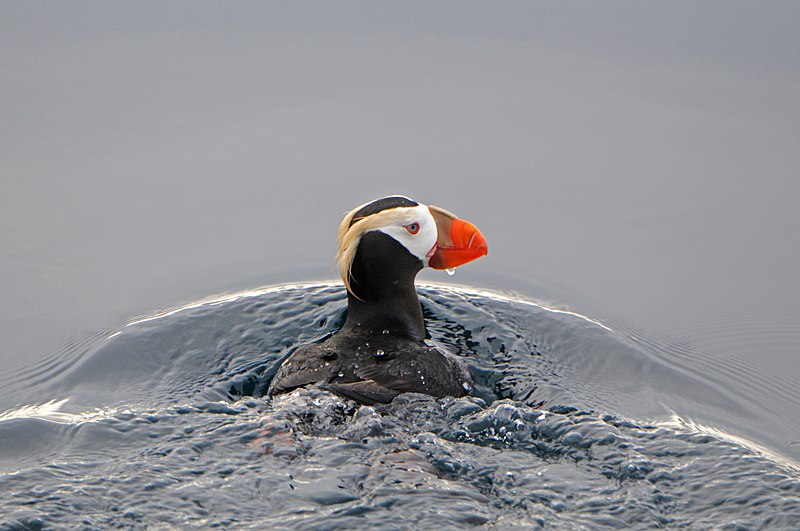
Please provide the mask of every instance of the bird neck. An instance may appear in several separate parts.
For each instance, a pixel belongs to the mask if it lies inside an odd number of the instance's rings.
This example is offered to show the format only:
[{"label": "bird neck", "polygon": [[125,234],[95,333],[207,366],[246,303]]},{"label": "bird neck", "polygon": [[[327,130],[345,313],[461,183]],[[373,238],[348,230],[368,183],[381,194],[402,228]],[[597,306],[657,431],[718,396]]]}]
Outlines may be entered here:
[{"label": "bird neck", "polygon": [[417,341],[421,341],[427,336],[421,306],[414,284],[416,274],[422,269],[422,263],[391,237],[378,232],[372,232],[364,236],[351,266],[351,287],[355,293],[348,292],[348,315],[343,329],[369,334],[398,336]]},{"label": "bird neck", "polygon": [[385,335],[398,336],[417,341],[421,341],[427,336],[420,302],[412,283],[409,290],[403,290],[390,297],[370,297],[366,300],[357,299],[353,294],[348,293],[348,310],[347,317],[343,330],[348,329],[369,335]]}]

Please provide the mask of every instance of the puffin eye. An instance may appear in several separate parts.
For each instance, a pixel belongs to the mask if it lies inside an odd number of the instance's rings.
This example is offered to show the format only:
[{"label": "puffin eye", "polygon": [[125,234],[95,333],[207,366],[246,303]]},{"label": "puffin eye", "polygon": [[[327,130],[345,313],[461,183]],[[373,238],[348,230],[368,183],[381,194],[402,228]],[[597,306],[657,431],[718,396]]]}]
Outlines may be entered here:
[{"label": "puffin eye", "polygon": [[420,227],[418,223],[415,222],[410,224],[405,226],[405,227],[410,234],[414,235],[418,233]]}]

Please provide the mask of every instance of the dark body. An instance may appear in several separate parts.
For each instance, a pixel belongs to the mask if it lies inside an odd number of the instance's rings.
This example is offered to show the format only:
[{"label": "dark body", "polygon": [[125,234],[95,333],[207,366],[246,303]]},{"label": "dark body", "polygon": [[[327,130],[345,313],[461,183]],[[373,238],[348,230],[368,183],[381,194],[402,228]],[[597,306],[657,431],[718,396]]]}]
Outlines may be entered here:
[{"label": "dark body", "polygon": [[387,403],[402,392],[418,392],[438,397],[449,396],[463,396],[470,389],[472,380],[468,371],[459,358],[425,341],[426,332],[420,303],[414,287],[414,279],[423,264],[390,236],[377,231],[364,234],[351,268],[352,284],[355,294],[348,292],[348,314],[344,326],[335,335],[320,343],[301,346],[285,360],[272,382],[269,393],[274,395],[313,383],[364,404]]},{"label": "dark body", "polygon": [[269,394],[276,394],[318,382],[321,387],[364,404],[387,403],[403,392],[418,392],[438,397],[449,396],[463,396],[469,388],[471,381],[469,374],[456,357],[423,342],[394,337],[379,330],[365,330],[358,332],[335,335],[322,343],[305,345],[299,348],[284,362],[273,381]]}]

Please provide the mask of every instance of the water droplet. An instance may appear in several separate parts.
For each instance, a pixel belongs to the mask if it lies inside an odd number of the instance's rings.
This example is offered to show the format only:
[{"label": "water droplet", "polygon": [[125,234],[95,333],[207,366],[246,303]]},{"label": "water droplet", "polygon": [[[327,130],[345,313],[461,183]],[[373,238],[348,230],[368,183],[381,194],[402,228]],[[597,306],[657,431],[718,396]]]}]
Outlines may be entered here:
[{"label": "water droplet", "polygon": [[449,268],[445,270],[446,272],[449,276],[453,276],[455,273],[455,268]]},{"label": "water droplet", "polygon": [[383,335],[387,335],[391,332],[387,329],[384,329],[382,332]]},{"label": "water droplet", "polygon": [[339,371],[338,376],[340,378],[344,377],[344,375],[341,371],[340,373]]},{"label": "water droplet", "polygon": [[384,351],[379,349],[379,350],[376,351],[375,356],[380,357],[384,356],[385,352]]}]

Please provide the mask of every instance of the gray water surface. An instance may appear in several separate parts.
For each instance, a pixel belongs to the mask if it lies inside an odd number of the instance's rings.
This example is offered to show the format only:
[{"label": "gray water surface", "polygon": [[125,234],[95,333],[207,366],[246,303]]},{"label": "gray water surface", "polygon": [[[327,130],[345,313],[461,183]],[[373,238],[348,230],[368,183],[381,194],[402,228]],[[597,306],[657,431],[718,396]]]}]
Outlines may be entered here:
[{"label": "gray water surface", "polygon": [[[698,527],[793,528],[800,520],[800,469],[792,463],[700,421],[695,405],[719,404],[720,409],[749,410],[747,402],[705,387],[701,379],[653,360],[622,335],[580,315],[489,292],[428,284],[420,289],[431,340],[463,358],[476,380],[471,396],[459,399],[403,394],[388,405],[361,406],[318,389],[303,389],[271,398],[264,395],[279,364],[301,342],[320,340],[341,326],[347,299],[339,283],[266,287],[159,314],[131,323],[83,352],[48,363],[19,395],[60,398],[6,412],[0,419],[0,442],[5,450],[0,461],[0,528],[201,526],[349,529],[386,525],[404,530],[434,525],[448,530],[484,524],[494,527]],[[676,415],[674,409],[694,409],[695,420]]]}]

